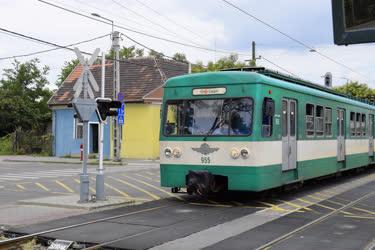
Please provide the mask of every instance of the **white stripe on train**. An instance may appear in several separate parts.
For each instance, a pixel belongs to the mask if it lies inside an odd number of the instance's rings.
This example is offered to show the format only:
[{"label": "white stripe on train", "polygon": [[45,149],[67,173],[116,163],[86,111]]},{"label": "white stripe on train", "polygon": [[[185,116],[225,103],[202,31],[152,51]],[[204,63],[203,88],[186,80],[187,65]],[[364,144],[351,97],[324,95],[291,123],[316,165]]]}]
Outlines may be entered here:
[{"label": "white stripe on train", "polygon": [[[278,164],[282,163],[282,141],[269,141],[235,142],[229,141],[225,142],[209,141],[206,143],[212,148],[220,149],[207,155],[211,159],[208,165],[229,166],[261,166]],[[205,156],[193,150],[192,148],[199,148],[205,142],[199,141],[160,141],[160,164],[178,164],[203,165],[201,158]],[[304,161],[322,158],[337,157],[337,140],[332,139],[330,140],[297,140],[297,161]],[[364,153],[368,153],[369,143],[369,139],[346,139],[345,154],[348,155]],[[248,149],[250,154],[248,159],[232,159],[230,155],[230,150],[235,147],[239,150],[244,147]],[[171,157],[167,158],[164,154],[165,147],[178,148],[182,150],[182,154],[180,158]]]}]

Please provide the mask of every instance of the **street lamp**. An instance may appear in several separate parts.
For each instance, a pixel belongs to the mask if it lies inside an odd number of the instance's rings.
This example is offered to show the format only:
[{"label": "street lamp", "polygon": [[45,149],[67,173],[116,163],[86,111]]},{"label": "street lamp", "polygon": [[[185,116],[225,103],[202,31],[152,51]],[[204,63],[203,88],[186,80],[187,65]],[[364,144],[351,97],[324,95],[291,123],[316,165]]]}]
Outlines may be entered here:
[{"label": "street lamp", "polygon": [[99,14],[97,13],[91,13],[91,15],[97,17],[108,21],[111,22],[112,26],[112,31],[111,35],[113,35],[114,29],[114,21],[110,19],[103,17]]}]

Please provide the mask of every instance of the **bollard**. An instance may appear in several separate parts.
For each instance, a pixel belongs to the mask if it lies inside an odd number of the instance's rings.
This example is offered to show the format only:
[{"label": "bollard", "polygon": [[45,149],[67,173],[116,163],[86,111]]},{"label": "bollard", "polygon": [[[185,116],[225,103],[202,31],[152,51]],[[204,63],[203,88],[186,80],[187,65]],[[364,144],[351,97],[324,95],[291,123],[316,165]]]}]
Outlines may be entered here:
[{"label": "bollard", "polygon": [[83,144],[80,144],[80,161],[83,161]]}]

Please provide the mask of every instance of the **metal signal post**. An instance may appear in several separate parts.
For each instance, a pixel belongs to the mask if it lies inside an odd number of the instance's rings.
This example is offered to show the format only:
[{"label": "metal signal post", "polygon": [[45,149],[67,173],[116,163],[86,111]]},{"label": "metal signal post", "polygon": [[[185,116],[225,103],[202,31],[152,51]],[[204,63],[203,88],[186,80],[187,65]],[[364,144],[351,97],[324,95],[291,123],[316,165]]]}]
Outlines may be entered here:
[{"label": "metal signal post", "polygon": [[[93,91],[99,91],[99,87],[97,83],[90,70],[90,66],[94,63],[99,53],[99,49],[97,48],[89,60],[85,59],[80,51],[76,47],[74,50],[83,68],[81,75],[78,79],[73,88],[75,92],[74,99],[72,103],[74,108],[77,113],[78,117],[82,120],[83,124],[83,155],[82,172],[80,176],[80,198],[79,202],[89,202],[89,178],[87,169],[88,151],[88,139],[89,141],[88,132],[88,123],[92,115],[95,111],[97,107],[95,100],[94,101],[95,96]],[[79,97],[83,89],[83,99]]]}]

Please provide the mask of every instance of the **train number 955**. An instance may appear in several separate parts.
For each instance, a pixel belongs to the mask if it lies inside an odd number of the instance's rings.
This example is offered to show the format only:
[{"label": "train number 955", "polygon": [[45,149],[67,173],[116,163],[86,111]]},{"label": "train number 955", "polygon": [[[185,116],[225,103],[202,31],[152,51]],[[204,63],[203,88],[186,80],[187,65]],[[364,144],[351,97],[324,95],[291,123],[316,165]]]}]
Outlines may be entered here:
[{"label": "train number 955", "polygon": [[202,158],[201,156],[201,163],[204,164],[209,164],[210,162],[210,157],[203,156]]}]

